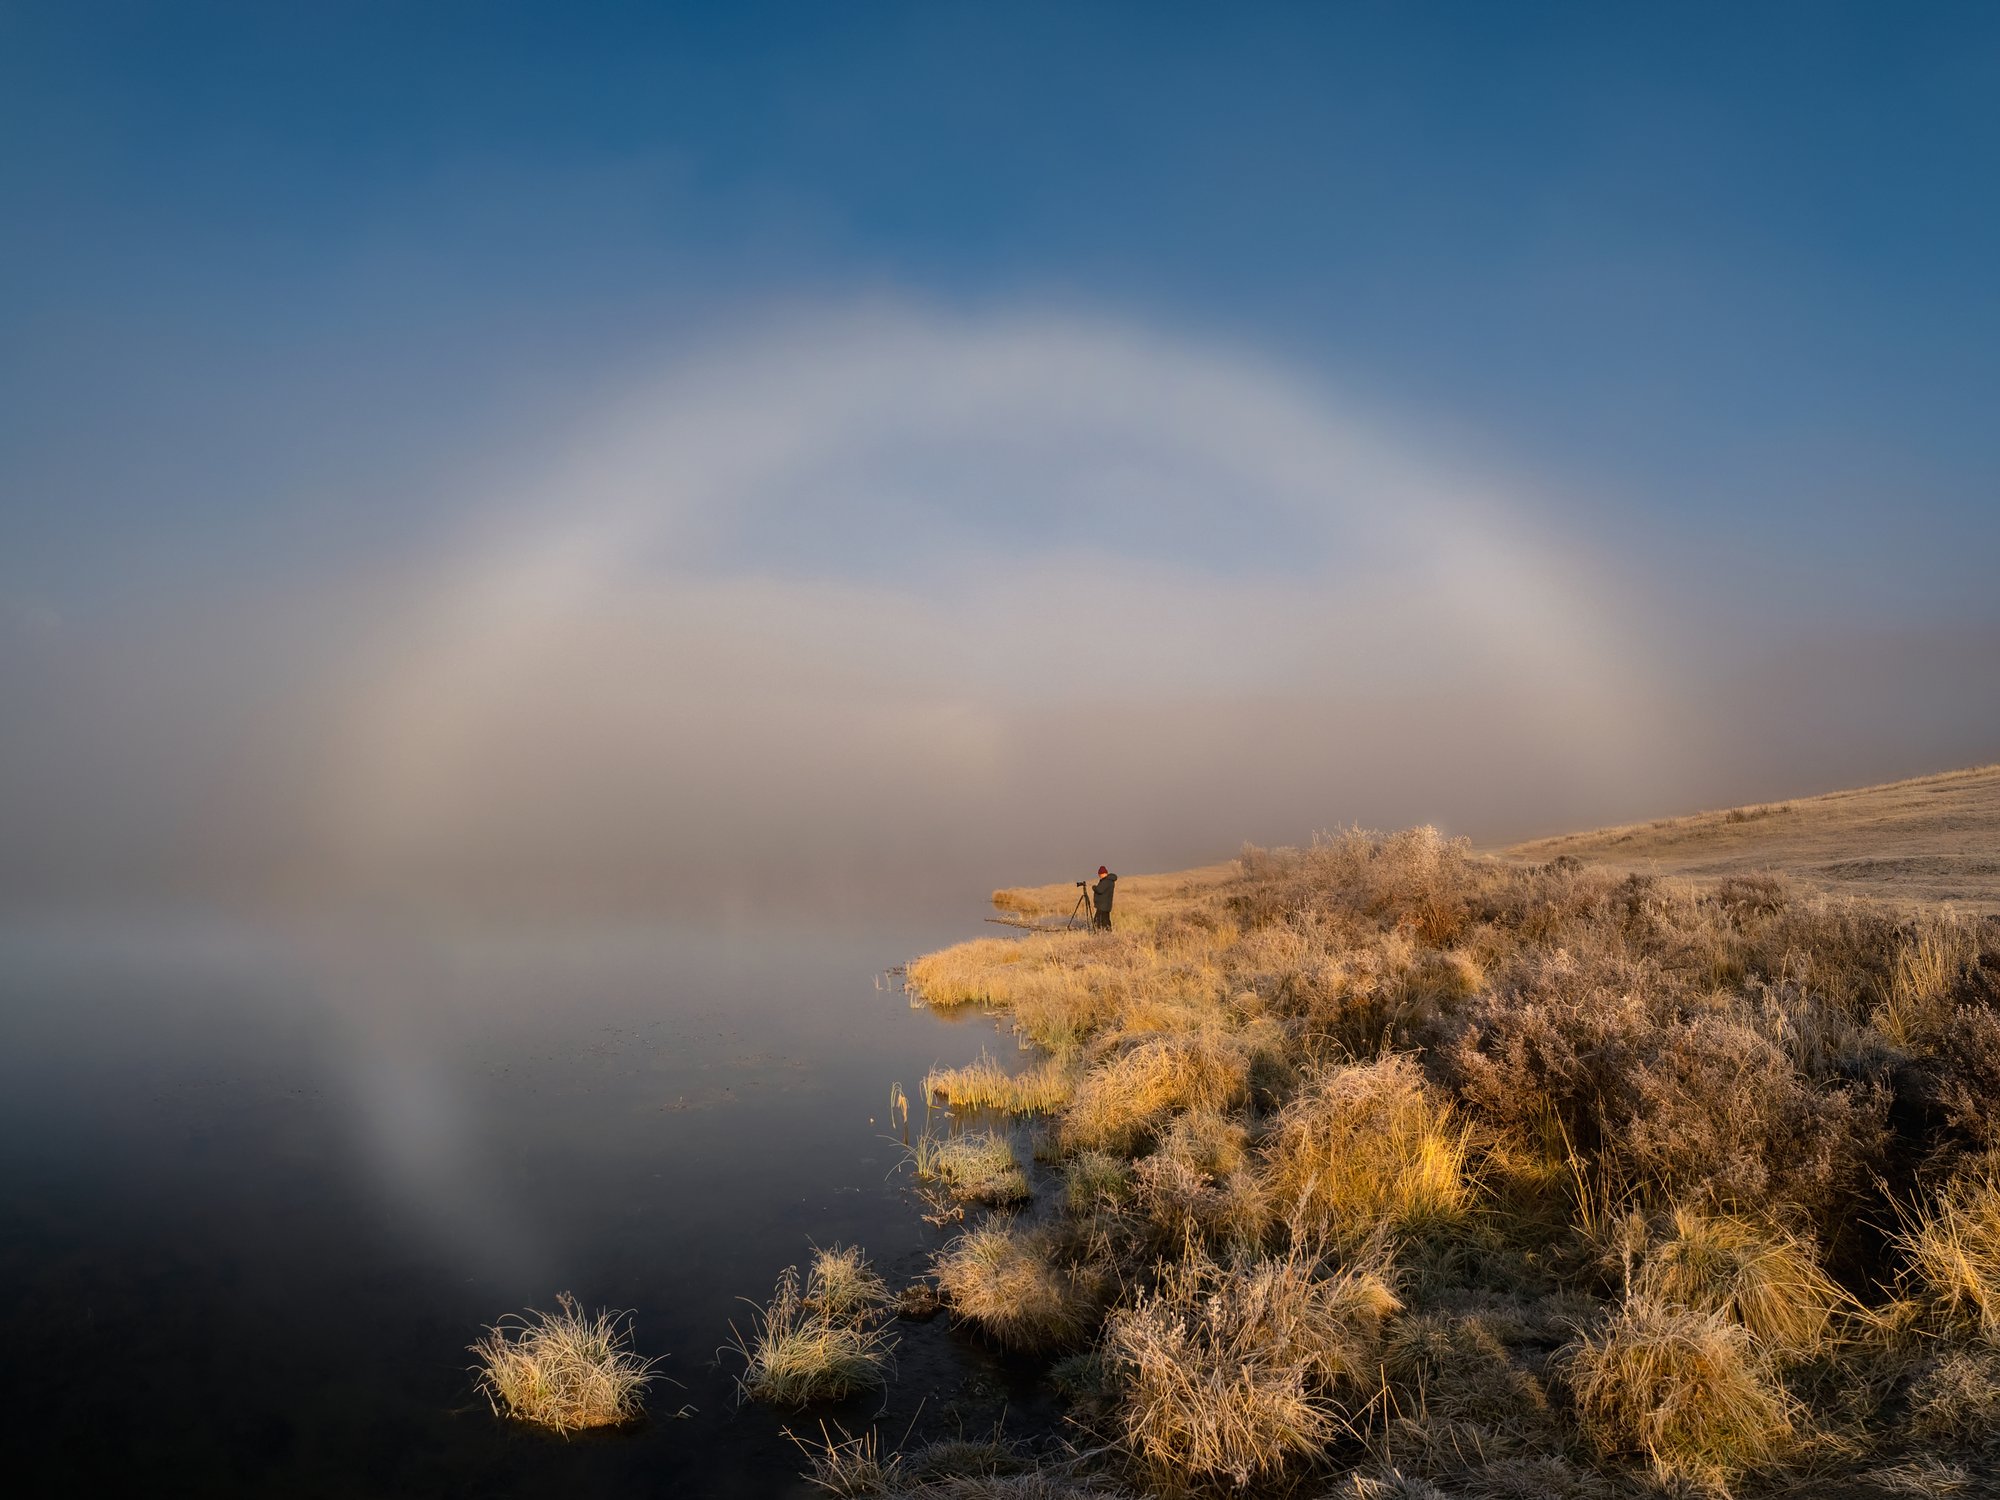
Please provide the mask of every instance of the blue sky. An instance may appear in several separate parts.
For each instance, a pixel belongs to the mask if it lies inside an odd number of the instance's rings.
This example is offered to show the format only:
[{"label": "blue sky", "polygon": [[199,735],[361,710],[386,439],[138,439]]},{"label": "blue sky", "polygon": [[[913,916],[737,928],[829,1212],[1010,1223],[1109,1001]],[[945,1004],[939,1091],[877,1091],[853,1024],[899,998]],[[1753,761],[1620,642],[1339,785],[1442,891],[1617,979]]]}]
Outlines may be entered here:
[{"label": "blue sky", "polygon": [[1773,536],[1822,527],[1873,553],[1871,514],[1884,504],[1963,527],[1991,514],[1999,459],[1989,423],[2000,386],[1999,16],[1989,6],[1289,6],[1232,8],[1153,6],[9,6],[0,12],[0,185],[11,208],[1,261],[11,587],[34,589],[36,560],[69,566],[169,500],[182,538],[273,504],[355,506],[315,490],[322,477],[401,478],[516,402],[532,407],[758,297],[888,286],[959,301],[1054,296],[1212,327],[1314,363],[1609,493],[1601,504],[1674,511],[1695,526]]},{"label": "blue sky", "polygon": [[[1463,466],[1505,473],[1543,526],[1625,569],[1664,620],[1705,621],[1701,660],[1814,650],[1831,636],[1967,640],[2000,624],[1988,576],[2000,528],[2000,9],[1983,5],[381,5],[1,4],[0,28],[0,596],[21,617],[68,619],[126,602],[363,568],[449,541],[480,493],[560,446],[673,360],[799,310],[877,301],[952,317],[1073,316],[1164,332],[1288,369]],[[1163,527],[1133,554],[1206,564],[1224,552],[1198,527]],[[1958,726],[1908,757],[1954,754],[1986,733]],[[1118,540],[1087,531],[1065,541],[1118,552]]]}]

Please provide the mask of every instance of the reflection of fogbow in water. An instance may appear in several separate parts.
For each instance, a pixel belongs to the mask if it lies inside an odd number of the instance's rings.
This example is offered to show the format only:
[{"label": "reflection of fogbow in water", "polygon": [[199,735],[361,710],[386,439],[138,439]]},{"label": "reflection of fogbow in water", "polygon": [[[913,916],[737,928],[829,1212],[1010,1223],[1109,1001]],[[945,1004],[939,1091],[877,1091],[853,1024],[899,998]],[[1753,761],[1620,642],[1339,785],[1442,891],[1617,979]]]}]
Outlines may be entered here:
[{"label": "reflection of fogbow in water", "polygon": [[463,1051],[463,1037],[449,1026],[452,971],[436,945],[413,933],[391,938],[374,929],[341,931],[310,947],[315,989],[341,1044],[331,1060],[351,1106],[351,1125],[361,1156],[374,1170],[373,1186],[387,1196],[410,1226],[464,1272],[513,1286],[538,1285],[548,1265],[548,1248],[499,1179],[490,1145],[482,1140],[450,1059]]}]

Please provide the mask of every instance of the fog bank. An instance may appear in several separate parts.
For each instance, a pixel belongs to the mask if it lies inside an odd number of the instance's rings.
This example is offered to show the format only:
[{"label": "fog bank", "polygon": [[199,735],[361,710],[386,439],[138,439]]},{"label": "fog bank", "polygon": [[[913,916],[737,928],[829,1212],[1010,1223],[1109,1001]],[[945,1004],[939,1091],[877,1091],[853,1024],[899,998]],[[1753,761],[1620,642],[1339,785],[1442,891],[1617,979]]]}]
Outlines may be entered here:
[{"label": "fog bank", "polygon": [[458,542],[425,555],[322,568],[291,558],[238,588],[196,599],[171,588],[87,620],[17,610],[0,631],[10,728],[0,751],[0,897],[14,905],[162,900],[585,915],[968,900],[996,882],[1181,864],[1345,824],[1428,821],[1496,839],[1991,757],[2000,713],[2000,632],[1985,620],[1854,641],[1739,640],[1675,609],[1674,580],[1578,545],[1526,483],[1457,472],[1424,442],[1303,376],[1234,351],[1064,315],[966,319],[877,305],[793,318],[677,360],[500,492],[458,498]]}]

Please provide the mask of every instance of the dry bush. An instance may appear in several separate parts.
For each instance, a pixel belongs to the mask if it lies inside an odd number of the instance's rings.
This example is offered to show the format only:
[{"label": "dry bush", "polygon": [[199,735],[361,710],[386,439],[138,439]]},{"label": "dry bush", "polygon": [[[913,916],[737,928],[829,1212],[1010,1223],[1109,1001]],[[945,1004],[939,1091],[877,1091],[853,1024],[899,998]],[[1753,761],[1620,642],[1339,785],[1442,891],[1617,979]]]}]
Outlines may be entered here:
[{"label": "dry bush", "polygon": [[1055,1349],[1075,1344],[1089,1332],[1100,1310],[1100,1280],[1091,1267],[1059,1264],[1050,1234],[1001,1219],[964,1233],[935,1258],[934,1273],[954,1312],[1006,1347],[1025,1350]]},{"label": "dry bush", "polygon": [[1766,1349],[1786,1358],[1802,1358],[1817,1352],[1827,1340],[1835,1316],[1852,1302],[1822,1269],[1811,1246],[1792,1233],[1741,1215],[1711,1214],[1684,1207],[1671,1211],[1671,1233],[1655,1246],[1640,1270],[1637,1291],[1666,1305],[1722,1315],[1748,1329]]},{"label": "dry bush", "polygon": [[[1977,1150],[2000,1150],[2000,1010],[1991,1002],[1957,1005],[1950,1022],[1931,1047],[1930,1067],[1935,1080],[1936,1102],[1944,1123]],[[1992,970],[1971,967],[1954,993],[1969,993],[1985,981]]]},{"label": "dry bush", "polygon": [[1793,1445],[1801,1414],[1748,1329],[1717,1312],[1674,1307],[1644,1296],[1633,1296],[1589,1334],[1564,1350],[1563,1365],[1584,1431],[1602,1454],[1643,1454],[1663,1481],[1684,1480],[1722,1491],[1742,1472],[1769,1466]]},{"label": "dry bush", "polygon": [[1446,838],[1435,828],[1427,825],[1392,834],[1377,843],[1362,884],[1370,893],[1372,910],[1412,929],[1422,941],[1440,947],[1459,934],[1466,922],[1469,890],[1469,840]]},{"label": "dry bush", "polygon": [[1463,1091],[1496,1126],[1531,1139],[1549,1116],[1616,1190],[1703,1201],[1720,1207],[1780,1203],[1823,1221],[1836,1215],[1876,1170],[1886,1141],[1888,1091],[1876,1083],[1817,1082],[1798,1073],[1782,1044],[1758,1026],[1756,1014],[1730,1000],[1676,991],[1655,971],[1616,951],[1535,953],[1518,959],[1497,997],[1482,999],[1468,1033],[1451,1050],[1451,1065]]},{"label": "dry bush", "polygon": [[1384,836],[1355,828],[1317,838],[1309,850],[1246,850],[1238,862],[1242,878],[1228,896],[1229,909],[1249,927],[1263,925],[1316,905],[1337,904],[1384,927],[1402,926],[1431,946],[1444,946],[1464,929],[1475,882],[1469,845],[1464,839],[1448,839],[1427,825]]},{"label": "dry bush", "polygon": [[1887,1136],[1888,1092],[1875,1084],[1815,1084],[1797,1072],[1780,1047],[1743,1020],[1705,1015],[1665,1031],[1658,1048],[1633,1074],[1633,1110],[1619,1141],[1636,1177],[1670,1195],[1698,1196],[1720,1207],[1782,1203],[1821,1220],[1831,1217],[1876,1168]]},{"label": "dry bush", "polygon": [[1295,1226],[1353,1246],[1385,1227],[1418,1233],[1463,1221],[1471,1209],[1478,1191],[1467,1172],[1469,1136],[1446,1102],[1434,1095],[1412,1057],[1397,1055],[1371,1063],[1335,1067],[1320,1075],[1279,1117],[1266,1151],[1271,1185],[1281,1210]]},{"label": "dry bush", "polygon": [[2000,1338],[2000,1184],[1990,1174],[1953,1179],[1928,1207],[1920,1208],[1907,1219],[1898,1240],[1931,1302],[1948,1321],[1972,1327],[1987,1338]]},{"label": "dry bush", "polygon": [[[744,1360],[745,1370],[737,1379],[739,1397],[798,1407],[817,1400],[836,1400],[886,1383],[893,1341],[874,1320],[866,1265],[857,1252],[830,1252],[831,1282],[816,1273],[802,1291],[796,1267],[788,1267],[780,1273],[769,1305],[754,1309],[747,1337],[732,1325],[729,1347]],[[844,1299],[851,1305],[847,1312],[835,1312],[832,1303]],[[842,1263],[850,1255],[860,1264],[851,1268]]]},{"label": "dry bush", "polygon": [[1615,948],[1532,948],[1509,956],[1492,991],[1479,997],[1466,1032],[1452,1047],[1449,1060],[1458,1089],[1492,1122],[1511,1133],[1532,1137],[1552,1117],[1580,1151],[1595,1154],[1630,1116],[1633,1102],[1631,1074],[1656,1047],[1666,1018],[1648,996],[1658,992],[1657,976],[1642,962]]},{"label": "dry bush", "polygon": [[1309,1033],[1323,1036],[1353,1056],[1368,1057],[1386,1048],[1408,1048],[1427,1045],[1447,1034],[1455,1017],[1487,981],[1478,957],[1465,949],[1437,950],[1420,945],[1407,931],[1395,930],[1362,942],[1337,942],[1331,934],[1312,934],[1325,940],[1295,958],[1294,976],[1284,993],[1286,1008]]},{"label": "dry bush", "polygon": [[1135,1045],[1091,1069],[1082,1079],[1062,1123],[1061,1138],[1066,1149],[1096,1149],[1132,1154],[1175,1114],[1187,1110],[1225,1111],[1243,1103],[1248,1091],[1249,1060],[1235,1038],[1216,1030],[1186,1035],[1162,1036]]},{"label": "dry bush", "polygon": [[1118,1417],[1123,1444],[1169,1492],[1193,1480],[1246,1485],[1320,1451],[1354,1422],[1369,1399],[1384,1324],[1401,1306],[1376,1265],[1358,1265],[1326,1274],[1305,1256],[1219,1264],[1198,1253],[1162,1268],[1157,1286],[1114,1315],[1106,1331],[1105,1354],[1123,1375]]},{"label": "dry bush", "polygon": [[938,1183],[954,1200],[998,1206],[1026,1201],[1031,1195],[1028,1181],[1010,1137],[996,1131],[969,1131],[945,1137],[922,1135],[907,1149],[919,1181]]},{"label": "dry bush", "polygon": [[477,1358],[478,1385],[495,1411],[564,1433],[636,1420],[643,1413],[643,1397],[654,1361],[638,1357],[630,1348],[629,1314],[604,1311],[586,1317],[573,1297],[562,1292],[556,1313],[537,1311],[503,1318],[470,1348]]},{"label": "dry bush", "polygon": [[934,1068],[925,1075],[922,1086],[925,1100],[965,1109],[982,1109],[1013,1113],[1050,1113],[1065,1106],[1074,1088],[1074,1078],[1059,1060],[1049,1060],[1019,1073],[1008,1073],[997,1060],[983,1050],[974,1063],[954,1068]]},{"label": "dry bush", "polygon": [[1759,971],[1775,981],[1786,981],[1841,1008],[1851,1016],[1863,1017],[1889,997],[1899,937],[1893,919],[1879,908],[1852,898],[1819,897],[1793,902],[1764,925],[1757,937]]}]

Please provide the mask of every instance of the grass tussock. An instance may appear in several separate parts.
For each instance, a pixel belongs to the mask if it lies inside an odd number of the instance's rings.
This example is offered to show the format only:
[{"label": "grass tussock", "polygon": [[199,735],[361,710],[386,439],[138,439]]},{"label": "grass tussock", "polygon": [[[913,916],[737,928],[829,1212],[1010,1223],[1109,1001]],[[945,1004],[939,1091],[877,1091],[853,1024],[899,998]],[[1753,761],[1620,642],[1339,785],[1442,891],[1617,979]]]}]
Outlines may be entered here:
[{"label": "grass tussock", "polygon": [[1004,1347],[1021,1350],[1049,1350],[1074,1346],[1091,1329],[1101,1310],[1100,1283],[1092,1267],[1061,1258],[1051,1235],[1004,1218],[964,1232],[935,1259],[934,1275],[953,1312]]},{"label": "grass tussock", "polygon": [[2000,1343],[2000,1185],[1990,1175],[1955,1179],[1926,1208],[1920,1208],[1907,1222],[1899,1240],[1922,1287],[1947,1321],[1968,1326],[1982,1336]]},{"label": "grass tussock", "polygon": [[[1095,1457],[1063,1482],[1142,1483],[1152,1492],[1592,1497],[1838,1476],[1916,1472],[1929,1446],[1977,1448],[2000,1409],[2000,920],[1889,910],[1752,872],[1709,882],[1626,874],[1561,855],[1540,866],[1486,859],[1430,828],[1383,836],[1350,830],[1291,851],[1248,849],[1232,868],[1122,881],[1114,931],[1041,931],[961,945],[908,966],[917,1004],[992,1006],[1040,1056],[1012,1075],[991,1058],[931,1076],[925,1093],[957,1110],[1038,1115],[1036,1157],[1054,1165],[1057,1187],[1016,1217],[962,1232],[936,1259],[934,1277],[957,1319],[1010,1349],[1068,1356],[1051,1375]],[[976,1131],[915,1148],[938,1223],[1027,1188],[1020,1161],[998,1135]],[[1008,892],[1006,908],[1030,920],[1062,916],[1074,887]]]},{"label": "grass tussock", "polygon": [[1670,1233],[1651,1251],[1636,1280],[1639,1292],[1666,1305],[1720,1315],[1746,1328],[1764,1349],[1785,1358],[1803,1358],[1819,1351],[1829,1339],[1836,1316],[1852,1307],[1852,1300],[1823,1269],[1812,1246],[1790,1232],[1743,1215],[1722,1215],[1677,1207],[1670,1216]]},{"label": "grass tussock", "polygon": [[1412,1233],[1461,1222],[1472,1209],[1477,1189],[1468,1171],[1469,1129],[1428,1084],[1412,1057],[1390,1056],[1371,1063],[1332,1067],[1321,1074],[1278,1117],[1269,1151],[1273,1189],[1291,1222],[1348,1243],[1366,1240],[1385,1228]]},{"label": "grass tussock", "polygon": [[1684,1480],[1723,1491],[1743,1472],[1769,1467],[1791,1447],[1797,1431],[1797,1408],[1748,1329],[1717,1311],[1678,1307],[1636,1295],[1568,1350],[1567,1374],[1586,1435],[1606,1454],[1643,1454],[1663,1481]]},{"label": "grass tussock", "polygon": [[470,1348],[477,1358],[477,1384],[496,1412],[564,1433],[634,1421],[643,1413],[643,1398],[653,1362],[633,1353],[628,1314],[602,1311],[587,1316],[570,1294],[562,1293],[555,1312],[534,1311],[502,1319]]},{"label": "grass tussock", "polygon": [[823,1492],[850,1500],[1124,1500],[1125,1492],[1092,1477],[1076,1473],[1074,1462],[1039,1463],[1034,1456],[1001,1439],[953,1438],[934,1441],[908,1451],[888,1451],[874,1430],[857,1437],[823,1432],[820,1442],[796,1439],[810,1464],[806,1477]]},{"label": "grass tussock", "polygon": [[969,1131],[948,1136],[921,1136],[910,1148],[910,1160],[920,1182],[937,1184],[953,1198],[961,1202],[994,1206],[1021,1203],[1031,1196],[1029,1183],[1011,1138],[998,1131]]},{"label": "grass tussock", "polygon": [[739,1398],[795,1407],[822,1400],[837,1400],[886,1383],[894,1341],[879,1325],[887,1290],[858,1249],[836,1249],[818,1252],[803,1285],[794,1266],[780,1272],[770,1303],[753,1311],[748,1333],[733,1329],[729,1346],[746,1366],[738,1378]]},{"label": "grass tussock", "polygon": [[1296,1459],[1320,1452],[1340,1433],[1353,1430],[1367,1401],[1385,1322],[1401,1305],[1377,1269],[1363,1266],[1325,1273],[1306,1257],[1219,1263],[1197,1253],[1164,1269],[1156,1286],[1113,1317],[1107,1329],[1106,1356],[1122,1374],[1123,1392],[1118,1419],[1122,1440],[1159,1486],[1172,1491],[1192,1479],[1247,1485]]},{"label": "grass tussock", "polygon": [[1187,1034],[1152,1037],[1113,1055],[1084,1075],[1062,1121],[1062,1140],[1067,1147],[1129,1154],[1149,1139],[1177,1113],[1187,1111],[1225,1111],[1243,1102],[1249,1089],[1249,1057],[1230,1035],[1217,1032],[1196,1031]]}]

